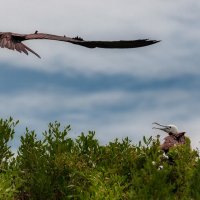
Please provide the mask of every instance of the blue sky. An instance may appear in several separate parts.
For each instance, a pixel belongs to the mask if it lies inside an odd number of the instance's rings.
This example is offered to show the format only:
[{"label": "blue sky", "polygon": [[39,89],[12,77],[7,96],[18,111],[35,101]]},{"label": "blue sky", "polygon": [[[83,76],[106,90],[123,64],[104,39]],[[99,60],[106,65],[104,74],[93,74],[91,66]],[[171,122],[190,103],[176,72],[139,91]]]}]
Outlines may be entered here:
[{"label": "blue sky", "polygon": [[[147,136],[161,134],[165,137],[165,134],[152,130],[152,122],[156,121],[165,124],[176,124],[181,131],[186,131],[192,142],[193,147],[199,147],[200,111],[200,77],[199,62],[200,42],[199,38],[200,32],[199,17],[200,2],[193,0],[189,1],[185,0],[170,1],[152,0],[151,4],[146,0],[126,0],[122,1],[116,0],[84,0],[65,1],[45,0],[41,1],[37,0],[31,2],[23,0],[7,0],[3,5],[3,9],[0,14],[1,31],[9,31],[23,33],[31,33],[36,30],[46,33],[71,36],[80,36],[87,40],[118,40],[141,39],[146,38],[162,40],[162,42],[145,48],[122,50],[88,49],[70,44],[52,41],[27,41],[26,44],[38,53],[43,59],[39,59],[33,55],[28,56],[0,48],[0,111],[2,118],[11,116],[21,121],[17,131],[18,136],[24,133],[26,127],[37,130],[38,134],[47,128],[48,123],[57,120],[64,125],[72,124],[71,136],[75,137],[83,131],[94,130],[101,142],[105,143],[117,137],[122,138],[127,136],[135,143],[142,139],[143,134]],[[14,146],[20,143],[16,139]]]}]

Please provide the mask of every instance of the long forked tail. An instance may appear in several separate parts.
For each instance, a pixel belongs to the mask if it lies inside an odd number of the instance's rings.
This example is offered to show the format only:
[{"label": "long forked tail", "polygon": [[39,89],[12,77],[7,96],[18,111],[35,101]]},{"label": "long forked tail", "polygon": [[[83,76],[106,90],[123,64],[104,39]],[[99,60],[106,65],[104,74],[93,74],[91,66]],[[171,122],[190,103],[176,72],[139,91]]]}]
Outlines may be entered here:
[{"label": "long forked tail", "polygon": [[40,55],[39,55],[31,49],[25,45],[23,43],[24,48],[29,51],[35,55],[39,58],[41,58]]}]

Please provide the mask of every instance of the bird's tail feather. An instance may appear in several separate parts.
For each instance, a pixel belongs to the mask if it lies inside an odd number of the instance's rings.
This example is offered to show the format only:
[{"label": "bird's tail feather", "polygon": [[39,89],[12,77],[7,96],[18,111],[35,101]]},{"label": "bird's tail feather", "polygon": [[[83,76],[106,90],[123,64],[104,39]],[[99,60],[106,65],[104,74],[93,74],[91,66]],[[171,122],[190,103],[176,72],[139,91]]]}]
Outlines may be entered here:
[{"label": "bird's tail feather", "polygon": [[[39,58],[41,58],[40,55],[39,55],[31,49],[25,45],[24,44],[22,45],[26,48],[25,49],[29,51],[35,55]],[[25,53],[25,52],[24,51],[24,53]]]}]

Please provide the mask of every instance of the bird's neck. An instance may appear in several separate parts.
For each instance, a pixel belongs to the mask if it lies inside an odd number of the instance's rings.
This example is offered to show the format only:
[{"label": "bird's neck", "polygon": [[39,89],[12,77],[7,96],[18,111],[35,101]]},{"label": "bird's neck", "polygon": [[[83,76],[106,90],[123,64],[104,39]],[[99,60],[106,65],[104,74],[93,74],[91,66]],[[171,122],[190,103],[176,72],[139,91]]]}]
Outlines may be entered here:
[{"label": "bird's neck", "polygon": [[179,138],[183,136],[184,136],[185,132],[174,133],[170,132],[169,135],[176,137],[174,138]]}]

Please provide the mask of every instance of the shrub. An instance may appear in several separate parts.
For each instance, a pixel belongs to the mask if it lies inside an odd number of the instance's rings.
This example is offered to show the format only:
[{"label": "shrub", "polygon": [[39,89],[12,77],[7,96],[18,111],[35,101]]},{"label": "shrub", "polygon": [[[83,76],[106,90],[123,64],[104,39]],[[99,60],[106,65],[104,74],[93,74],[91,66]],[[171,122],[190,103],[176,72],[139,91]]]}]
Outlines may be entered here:
[{"label": "shrub", "polygon": [[127,138],[122,140],[116,139],[106,145],[101,145],[95,137],[95,132],[82,133],[75,140],[69,136],[70,126],[62,128],[59,122],[50,123],[47,131],[43,132],[43,137],[39,140],[35,131],[31,131],[27,128],[25,134],[21,136],[21,143],[16,155],[12,152],[10,145],[15,133],[14,129],[18,122],[14,122],[12,118],[6,120],[0,119],[0,142],[1,146],[0,157],[0,199],[7,199],[24,200],[28,199],[35,200],[47,200],[86,199],[97,200],[109,199],[119,200],[123,199],[154,200],[164,199],[168,200],[187,199],[200,199],[200,189],[199,185],[200,177],[200,164],[198,151],[191,149],[189,138],[186,145],[172,147],[166,156],[159,148],[159,138],[147,138],[143,137],[143,141],[136,146]]}]

